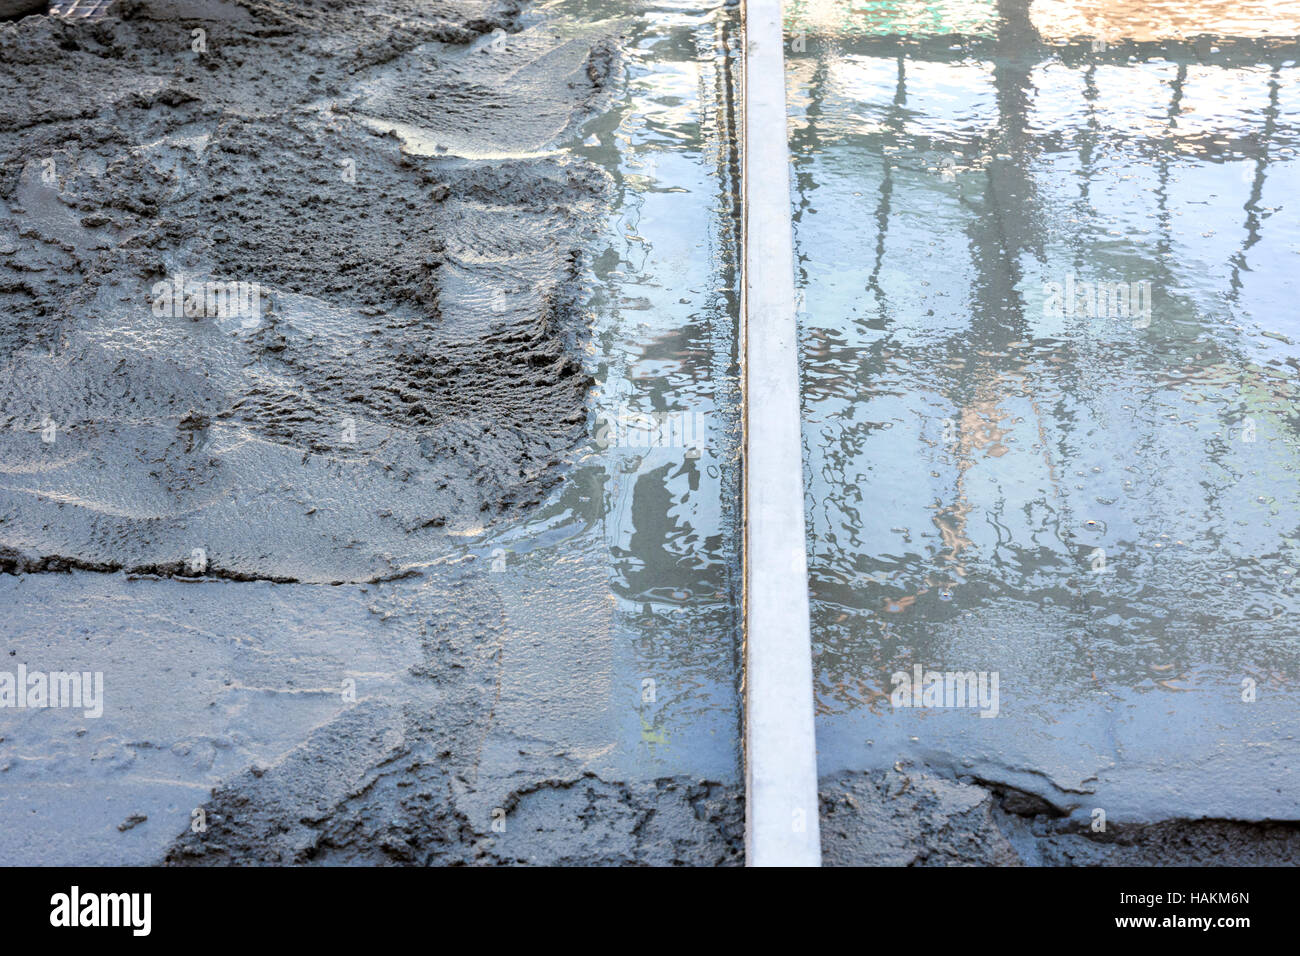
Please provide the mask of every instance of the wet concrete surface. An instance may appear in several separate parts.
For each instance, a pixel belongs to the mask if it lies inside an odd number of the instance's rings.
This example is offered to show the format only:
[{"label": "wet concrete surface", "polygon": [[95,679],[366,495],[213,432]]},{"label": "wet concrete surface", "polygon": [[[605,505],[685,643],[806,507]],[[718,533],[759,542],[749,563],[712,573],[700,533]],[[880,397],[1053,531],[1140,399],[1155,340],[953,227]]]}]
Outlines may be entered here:
[{"label": "wet concrete surface", "polygon": [[[328,583],[390,576],[422,561],[435,541],[535,503],[556,480],[559,458],[583,432],[588,379],[574,353],[584,325],[572,302],[583,244],[598,227],[606,183],[599,169],[560,157],[488,164],[414,156],[357,121],[351,111],[373,85],[390,76],[399,53],[421,62],[461,59],[453,95],[494,88],[503,65],[474,48],[474,39],[519,23],[514,7],[431,8],[391,22],[354,12],[355,24],[290,20],[232,5],[166,15],[170,8],[90,25],[28,19],[6,30],[9,85],[26,106],[6,113],[5,307],[7,450],[3,533],[4,563],[18,570],[52,565],[168,573],[202,547],[208,575]],[[179,315],[166,285],[182,281],[246,282],[261,288],[256,316]],[[608,80],[609,55],[588,48],[542,70],[575,121]],[[505,120],[494,132],[505,152],[537,146]],[[62,439],[32,449],[28,426],[48,419]],[[192,52],[189,23],[206,22],[205,53]],[[355,44],[328,55],[347,35]]]},{"label": "wet concrete surface", "polygon": [[826,866],[1290,866],[1300,853],[1300,825],[1293,822],[1250,822],[1216,819],[1171,819],[1149,824],[1110,824],[1105,831],[1095,831],[1061,815],[1032,794],[998,785],[954,779],[950,774],[902,765],[884,771],[852,772],[823,777],[820,783],[823,861]]},{"label": "wet concrete surface", "polygon": [[[931,849],[915,861],[1201,863],[1216,845],[1226,861],[1294,861],[1294,828],[1271,822],[1300,820],[1295,578],[1300,507],[1296,430],[1295,217],[1287,211],[1297,176],[1296,23],[1283,12],[1236,18],[1214,37],[1178,15],[1196,4],[1164,4],[1151,31],[1098,14],[1085,33],[1051,13],[1059,5],[1009,2],[977,8],[891,6],[853,16],[819,3],[791,6],[788,63],[797,272],[803,293],[804,414],[819,750],[829,860],[906,858],[910,836]],[[998,680],[995,706],[910,694],[916,668]],[[922,821],[907,821],[919,796],[888,800],[898,764],[927,794]],[[1080,291],[1124,283],[1124,304]],[[1027,817],[1004,813],[997,792],[1015,793]]]},{"label": "wet concrete surface", "polygon": [[[0,124],[0,276],[5,364],[0,373],[0,562],[6,660],[33,668],[103,671],[104,716],[57,709],[0,711],[0,859],[7,863],[570,863],[737,864],[744,834],[738,760],[734,411],[735,217],[726,182],[735,165],[725,46],[735,13],[696,4],[654,10],[574,3],[165,3],[123,3],[100,22],[63,22],[41,17],[0,25],[0,81],[12,94]],[[256,284],[258,306],[240,311],[167,293],[178,281]]]},{"label": "wet concrete surface", "polygon": [[[102,21],[0,23],[0,213],[0,603],[6,608],[0,662],[105,672],[105,712],[0,709],[0,860],[9,863],[510,863],[737,864],[744,853],[739,761],[737,450],[734,9],[697,5],[426,3],[362,5],[123,2]],[[824,856],[827,863],[1038,865],[1296,861],[1295,459],[1293,290],[1294,40],[1264,30],[1210,38],[1058,39],[1012,3],[1005,13],[935,28],[905,49],[886,28],[789,51],[801,283]],[[890,706],[891,676],[912,666],[1000,673],[999,713]],[[1043,314],[1047,282],[1151,281],[1151,326]],[[157,285],[177,279],[258,284],[255,313],[160,308]],[[1038,31],[1052,50],[1017,46]]]}]

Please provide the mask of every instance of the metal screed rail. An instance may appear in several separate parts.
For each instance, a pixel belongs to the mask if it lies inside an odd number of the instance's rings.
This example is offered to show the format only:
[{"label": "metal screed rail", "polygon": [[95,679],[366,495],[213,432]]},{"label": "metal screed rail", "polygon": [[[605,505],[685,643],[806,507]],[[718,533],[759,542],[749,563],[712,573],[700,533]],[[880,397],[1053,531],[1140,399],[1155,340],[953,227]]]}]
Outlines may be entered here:
[{"label": "metal screed rail", "polygon": [[744,302],[741,328],[744,371],[745,453],[745,695],[746,859],[751,866],[818,866],[820,854],[799,394],[782,27],[780,0],[745,0],[743,165],[744,215]]}]

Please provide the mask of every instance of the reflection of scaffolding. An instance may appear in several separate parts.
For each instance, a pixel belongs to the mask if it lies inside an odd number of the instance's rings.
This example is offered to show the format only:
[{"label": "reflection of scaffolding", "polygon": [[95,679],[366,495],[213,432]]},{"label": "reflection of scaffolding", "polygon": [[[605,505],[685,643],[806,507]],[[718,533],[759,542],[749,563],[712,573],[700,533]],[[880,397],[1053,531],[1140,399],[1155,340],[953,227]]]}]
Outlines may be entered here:
[{"label": "reflection of scaffolding", "polygon": [[[998,25],[986,36],[876,36],[804,41],[805,53],[792,56],[795,65],[810,59],[799,86],[807,104],[791,135],[796,224],[814,205],[817,160],[840,127],[827,119],[837,55],[896,63],[892,97],[879,103],[876,127],[855,137],[878,157],[880,174],[875,205],[875,249],[865,290],[875,298],[878,328],[888,330],[868,344],[860,367],[887,367],[903,348],[892,330],[898,326],[882,277],[902,158],[958,154],[964,151],[982,179],[955,200],[976,210],[965,230],[974,271],[969,326],[926,345],[938,356],[961,355],[967,360],[943,390],[958,424],[956,498],[935,512],[948,570],[960,575],[966,537],[965,478],[985,435],[998,434],[1007,415],[1000,409],[1009,381],[1027,376],[1033,352],[1013,347],[1032,336],[1033,325],[1023,298],[1026,256],[1045,263],[1049,221],[1034,174],[1038,152],[1067,148],[1059,133],[1033,129],[1034,72],[1052,62],[1080,70],[1086,120],[1077,129],[1081,202],[1089,203],[1089,184],[1097,177],[1101,126],[1096,109],[1098,68],[1158,58],[1174,65],[1161,133],[1112,137],[1153,163],[1156,234],[1151,276],[1165,289],[1177,286],[1168,257],[1174,246],[1174,218],[1170,208],[1171,183],[1180,155],[1211,164],[1253,155],[1254,165],[1244,206],[1244,237],[1227,261],[1230,273],[1227,301],[1239,301],[1250,250],[1259,242],[1266,211],[1261,203],[1266,179],[1277,146],[1300,143],[1300,126],[1281,121],[1280,94],[1284,63],[1300,59],[1297,38],[1199,38],[1193,41],[1057,45],[1043,41],[1030,18],[1030,0],[1000,0]],[[909,66],[918,61],[958,65],[978,62],[991,67],[995,122],[972,142],[931,129],[909,130]],[[1266,65],[1267,101],[1258,127],[1228,143],[1216,133],[1177,137],[1190,72],[1198,66],[1238,69]],[[1055,488],[1061,475],[1043,424],[1052,418],[1034,405],[1049,483]],[[1257,372],[1235,342],[1219,342],[1244,382]],[[852,369],[832,378],[819,372],[821,386],[853,394]],[[812,348],[832,352],[834,342],[819,342],[820,330],[806,329]],[[1050,374],[1067,377],[1080,374],[1067,360],[1052,368]],[[1158,374],[1167,360],[1154,355],[1137,358]],[[1074,271],[1085,271],[1085,250],[1076,245]],[[923,587],[947,584],[938,576]]]},{"label": "reflection of scaffolding", "polygon": [[[1114,133],[1111,138],[1154,160],[1157,171],[1157,219],[1160,229],[1156,267],[1167,286],[1172,285],[1165,260],[1172,245],[1172,219],[1168,207],[1172,158],[1181,155],[1216,163],[1238,158],[1243,145],[1256,155],[1245,210],[1244,239],[1231,258],[1230,301],[1238,301],[1249,250],[1260,241],[1264,208],[1260,204],[1276,141],[1300,142],[1300,126],[1280,122],[1281,67],[1300,58],[1300,37],[1200,38],[1194,41],[1124,42],[1095,46],[1085,42],[1064,46],[1043,41],[1030,17],[1031,0],[998,0],[998,26],[989,36],[869,36],[808,44],[816,60],[805,88],[809,100],[803,124],[792,134],[796,216],[810,206],[813,158],[829,137],[819,126],[829,85],[830,61],[839,52],[897,62],[897,87],[879,130],[861,137],[870,146],[880,147],[882,176],[875,215],[877,230],[874,268],[867,287],[883,305],[885,292],[878,283],[888,234],[894,185],[892,157],[939,152],[946,159],[971,147],[935,134],[907,132],[908,64],[915,61],[955,63],[991,62],[997,113],[996,130],[978,144],[984,156],[984,213],[971,228],[972,255],[979,274],[976,293],[981,317],[1002,313],[1008,319],[1001,329],[977,328],[991,347],[1013,341],[1027,332],[1022,315],[1007,314],[1006,303],[1017,301],[1023,252],[1043,261],[1042,213],[1030,164],[1039,145],[1055,142],[1056,133],[1035,134],[1030,127],[1034,70],[1053,61],[1081,68],[1090,124],[1079,140],[1082,200],[1088,201],[1089,185],[1096,175],[1097,67],[1153,57],[1175,64],[1163,136]],[[1179,138],[1176,133],[1190,66],[1246,67],[1268,65],[1268,102],[1259,131],[1232,141],[1211,133]]]},{"label": "reflection of scaffolding", "polygon": [[1160,57],[1177,64],[1234,68],[1259,65],[1279,67],[1296,58],[1300,37],[1243,38],[1239,37],[1206,37],[1193,40],[1143,41],[1119,40],[1102,44],[1086,39],[1064,43],[1046,43],[1035,33],[1016,40],[1008,47],[1006,30],[991,36],[948,34],[932,36],[900,36],[894,35],[839,37],[834,40],[842,49],[864,57],[893,57],[903,48],[909,60],[920,62],[953,63],[1011,57],[1037,61],[1058,60],[1069,67],[1090,64],[1128,66],[1131,59],[1142,60],[1153,57]]}]

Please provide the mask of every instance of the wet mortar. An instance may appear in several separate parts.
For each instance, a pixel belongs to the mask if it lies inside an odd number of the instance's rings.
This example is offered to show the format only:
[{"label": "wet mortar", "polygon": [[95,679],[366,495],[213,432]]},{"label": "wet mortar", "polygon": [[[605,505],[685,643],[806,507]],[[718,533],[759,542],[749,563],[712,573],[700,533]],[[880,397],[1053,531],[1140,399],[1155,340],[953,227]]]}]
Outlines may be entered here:
[{"label": "wet mortar", "polygon": [[[734,442],[718,417],[704,450],[593,446],[604,402],[731,404],[735,336],[730,214],[714,171],[734,165],[726,126],[700,121],[699,86],[655,96],[651,73],[695,71],[726,89],[725,53],[702,48],[734,14],[689,6],[652,24],[635,8],[589,9],[579,1],[534,11],[511,2],[124,2],[99,21],[28,18],[0,25],[0,243],[1,371],[0,566],[9,660],[105,672],[107,704],[101,721],[58,710],[0,714],[0,858],[12,863],[509,863],[738,864],[744,828],[736,752],[734,517],[722,489],[734,480]],[[258,284],[256,314],[159,307],[159,286],[177,279]],[[638,220],[640,210],[690,201],[701,211],[693,233]],[[673,296],[651,331],[633,325],[659,291]],[[716,247],[684,267],[673,237]],[[661,113],[648,127],[635,111],[649,103]]]}]

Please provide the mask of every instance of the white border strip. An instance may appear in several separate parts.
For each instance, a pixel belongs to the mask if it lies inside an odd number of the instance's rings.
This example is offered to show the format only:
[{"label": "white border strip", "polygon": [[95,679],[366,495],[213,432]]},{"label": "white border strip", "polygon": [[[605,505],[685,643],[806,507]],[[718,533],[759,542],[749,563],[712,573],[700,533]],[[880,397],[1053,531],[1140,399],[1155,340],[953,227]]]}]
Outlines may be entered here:
[{"label": "white border strip", "polygon": [[780,0],[745,0],[743,128],[744,288],[741,353],[744,370],[745,432],[745,671],[746,857],[749,866],[820,866],[820,847],[805,530],[803,475],[782,25]]}]

